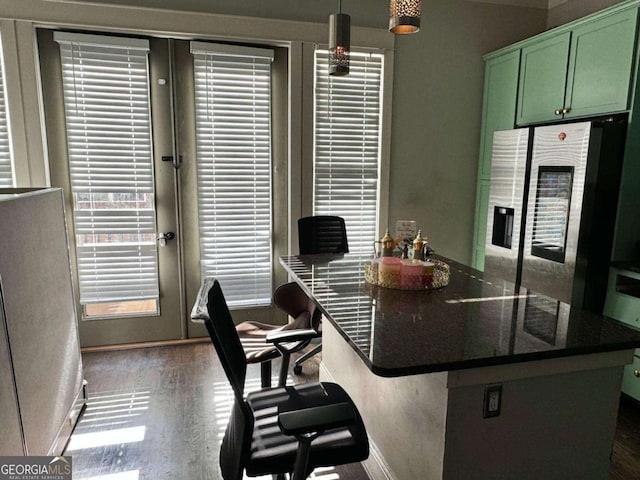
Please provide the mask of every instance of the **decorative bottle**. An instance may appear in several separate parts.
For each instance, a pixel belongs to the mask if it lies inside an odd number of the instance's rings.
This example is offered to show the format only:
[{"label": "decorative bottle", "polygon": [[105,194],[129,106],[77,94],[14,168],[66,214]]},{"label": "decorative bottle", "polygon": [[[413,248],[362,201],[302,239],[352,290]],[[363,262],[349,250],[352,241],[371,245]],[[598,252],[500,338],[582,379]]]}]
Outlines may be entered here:
[{"label": "decorative bottle", "polygon": [[418,230],[417,235],[413,241],[413,260],[424,260],[423,251],[424,244],[426,243],[424,239],[421,234],[421,230]]}]

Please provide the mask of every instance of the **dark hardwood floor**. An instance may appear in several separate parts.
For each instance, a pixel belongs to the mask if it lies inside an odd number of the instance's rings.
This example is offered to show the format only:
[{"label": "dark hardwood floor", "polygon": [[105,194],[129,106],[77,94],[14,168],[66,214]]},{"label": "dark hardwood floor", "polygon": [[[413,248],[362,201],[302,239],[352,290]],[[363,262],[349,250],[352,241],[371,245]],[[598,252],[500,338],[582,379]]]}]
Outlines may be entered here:
[{"label": "dark hardwood floor", "polygon": [[640,404],[630,397],[623,395],[621,399],[618,419],[618,423],[612,455],[612,464],[610,474],[610,480],[635,480],[640,479]]},{"label": "dark hardwood floor", "polygon": [[[212,346],[207,343],[83,354],[85,377],[88,381],[89,403],[71,439],[66,454],[72,455],[74,480],[210,479],[221,480],[218,464],[218,453],[233,396]],[[626,397],[622,399],[615,444],[612,456],[611,480],[636,480],[640,478],[640,406]],[[315,471],[311,478],[319,480],[368,480],[364,469],[357,464]],[[318,362],[306,362],[302,376],[291,374],[291,382],[316,381],[318,373]],[[259,389],[259,366],[249,366],[247,389]]]}]

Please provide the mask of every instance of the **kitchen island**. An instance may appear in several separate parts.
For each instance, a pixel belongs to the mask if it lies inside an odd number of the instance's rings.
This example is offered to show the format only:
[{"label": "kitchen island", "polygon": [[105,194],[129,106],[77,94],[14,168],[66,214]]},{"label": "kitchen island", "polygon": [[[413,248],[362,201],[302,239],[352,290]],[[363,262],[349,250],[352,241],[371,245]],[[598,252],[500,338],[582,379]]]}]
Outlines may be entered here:
[{"label": "kitchen island", "polygon": [[281,257],[281,264],[314,300],[324,314],[321,378],[341,383],[357,403],[370,435],[372,454],[365,465],[372,479],[608,479],[610,453],[615,429],[623,365],[632,362],[633,349],[640,346],[640,333],[614,320],[591,314],[497,278],[483,277],[482,273],[441,257],[451,267],[450,284],[440,290],[420,291],[391,290],[366,284],[363,273],[365,257],[349,254]]}]

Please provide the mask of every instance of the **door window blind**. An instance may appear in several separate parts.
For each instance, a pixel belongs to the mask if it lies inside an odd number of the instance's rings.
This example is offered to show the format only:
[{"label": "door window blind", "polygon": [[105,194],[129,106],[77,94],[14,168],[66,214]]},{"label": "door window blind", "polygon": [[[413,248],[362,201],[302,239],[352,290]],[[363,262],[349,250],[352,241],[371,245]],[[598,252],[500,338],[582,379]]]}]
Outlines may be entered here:
[{"label": "door window blind", "polygon": [[370,253],[377,233],[380,157],[380,139],[382,99],[383,54],[351,52],[349,76],[330,76],[328,70],[328,52],[324,50],[315,50],[314,139],[314,183],[313,210],[315,215],[341,215],[345,220],[350,251]]},{"label": "door window blind", "polygon": [[147,40],[56,32],[54,38],[60,44],[71,186],[74,202],[74,220],[81,304],[148,299],[159,299],[158,276],[148,72],[148,44]]},{"label": "door window blind", "polygon": [[0,187],[14,187],[13,168],[12,154],[8,118],[8,111],[6,99],[5,79],[4,64],[2,50],[0,44]]},{"label": "door window blind", "polygon": [[271,69],[273,50],[193,42],[191,48],[194,58],[196,117],[197,173],[201,276],[216,276],[223,285],[228,302],[231,306],[242,306],[270,304],[272,291],[271,116]]}]

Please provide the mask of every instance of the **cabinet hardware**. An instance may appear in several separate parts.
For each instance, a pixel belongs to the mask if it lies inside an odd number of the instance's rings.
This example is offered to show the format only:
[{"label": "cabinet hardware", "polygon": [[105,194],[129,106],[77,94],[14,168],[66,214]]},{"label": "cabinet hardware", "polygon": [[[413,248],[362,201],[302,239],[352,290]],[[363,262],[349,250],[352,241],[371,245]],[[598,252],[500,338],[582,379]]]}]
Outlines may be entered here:
[{"label": "cabinet hardware", "polygon": [[561,110],[562,109],[557,109],[554,111],[555,115],[559,115],[558,116],[562,114],[563,113],[563,109]]},{"label": "cabinet hardware", "polygon": [[562,114],[566,114],[570,112],[570,108],[564,107],[563,106],[562,113]]},{"label": "cabinet hardware", "polygon": [[634,370],[634,376],[640,378],[640,370],[636,370],[638,369]]}]

